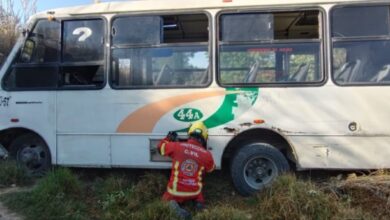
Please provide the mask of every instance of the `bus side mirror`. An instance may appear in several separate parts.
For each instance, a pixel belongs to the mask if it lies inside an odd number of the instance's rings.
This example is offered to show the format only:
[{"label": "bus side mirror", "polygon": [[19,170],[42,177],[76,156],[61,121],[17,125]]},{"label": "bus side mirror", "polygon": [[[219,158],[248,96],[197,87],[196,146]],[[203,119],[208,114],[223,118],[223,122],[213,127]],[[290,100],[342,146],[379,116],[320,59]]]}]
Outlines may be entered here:
[{"label": "bus side mirror", "polygon": [[29,39],[27,39],[24,46],[22,51],[21,54],[20,58],[22,62],[26,63],[31,61],[32,56],[35,46],[35,42],[33,40]]},{"label": "bus side mirror", "polygon": [[21,32],[23,36],[23,37],[27,37],[29,32],[30,31],[26,28],[23,28],[21,31]]}]

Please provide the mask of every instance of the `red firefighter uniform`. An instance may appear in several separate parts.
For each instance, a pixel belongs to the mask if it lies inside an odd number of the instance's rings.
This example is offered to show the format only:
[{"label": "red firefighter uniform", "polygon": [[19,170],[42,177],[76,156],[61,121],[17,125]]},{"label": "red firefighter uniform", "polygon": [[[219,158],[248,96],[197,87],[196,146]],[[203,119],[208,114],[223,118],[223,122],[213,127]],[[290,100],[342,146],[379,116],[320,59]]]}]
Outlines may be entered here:
[{"label": "red firefighter uniform", "polygon": [[202,146],[197,140],[191,138],[186,142],[171,142],[166,138],[159,143],[158,149],[162,156],[168,156],[172,158],[172,167],[170,179],[167,187],[167,191],[162,198],[165,200],[174,200],[180,203],[189,200],[194,200],[203,203],[204,201],[203,196],[201,191],[203,186],[202,179],[204,172],[212,172],[215,167],[214,161],[211,153],[204,148]]}]

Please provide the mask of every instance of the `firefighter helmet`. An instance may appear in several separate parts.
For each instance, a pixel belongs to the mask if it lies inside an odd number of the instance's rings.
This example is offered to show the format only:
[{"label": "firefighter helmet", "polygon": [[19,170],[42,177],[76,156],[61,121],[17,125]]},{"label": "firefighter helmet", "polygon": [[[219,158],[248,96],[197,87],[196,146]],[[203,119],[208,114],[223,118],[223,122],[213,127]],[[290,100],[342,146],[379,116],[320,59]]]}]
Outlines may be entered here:
[{"label": "firefighter helmet", "polygon": [[205,126],[203,122],[200,121],[192,123],[188,131],[188,135],[191,136],[200,137],[205,141],[207,141],[208,135],[207,127]]}]

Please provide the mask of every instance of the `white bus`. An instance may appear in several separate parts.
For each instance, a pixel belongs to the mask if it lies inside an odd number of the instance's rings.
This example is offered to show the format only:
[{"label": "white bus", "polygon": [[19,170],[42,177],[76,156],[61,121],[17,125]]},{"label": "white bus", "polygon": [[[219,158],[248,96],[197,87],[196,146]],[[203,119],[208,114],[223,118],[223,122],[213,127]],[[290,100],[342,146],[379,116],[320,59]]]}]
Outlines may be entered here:
[{"label": "white bus", "polygon": [[367,169],[390,168],[390,1],[302,0],[151,0],[96,4],[48,11],[36,15],[1,69],[0,114],[0,139],[2,152],[7,152],[35,173],[45,171],[52,165],[82,167],[169,168],[171,164],[155,152],[156,143],[170,131],[178,131],[184,138],[186,129],[191,122],[203,121],[209,129],[208,145],[219,168],[230,169],[234,185],[241,194],[248,195],[270,184],[277,175],[286,170],[325,169]]}]

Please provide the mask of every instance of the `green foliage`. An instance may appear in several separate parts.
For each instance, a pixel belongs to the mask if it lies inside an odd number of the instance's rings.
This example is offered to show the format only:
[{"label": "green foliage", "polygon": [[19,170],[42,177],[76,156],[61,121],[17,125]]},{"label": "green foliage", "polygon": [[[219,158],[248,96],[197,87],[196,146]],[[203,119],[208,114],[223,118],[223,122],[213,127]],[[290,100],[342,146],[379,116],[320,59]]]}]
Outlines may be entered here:
[{"label": "green foliage", "polygon": [[[121,174],[111,175],[106,178],[99,177],[88,183],[82,183],[77,176],[67,169],[57,169],[49,174],[36,185],[31,192],[25,192],[9,194],[2,198],[6,205],[13,210],[25,215],[26,219],[97,219],[118,220],[127,219],[136,220],[151,219],[160,220],[177,219],[167,203],[160,200],[168,182],[167,175],[160,171],[149,172],[136,176],[132,174],[126,175]],[[354,197],[349,195],[347,200],[327,188],[321,188],[317,185],[309,181],[300,180],[291,175],[279,177],[272,186],[250,198],[244,198],[236,194],[229,180],[229,175],[221,172],[206,176],[204,193],[207,203],[207,210],[197,212],[193,203],[188,203],[182,206],[193,214],[193,219],[221,220],[230,219],[319,219],[373,219],[371,214],[364,213],[361,209],[352,206]]]},{"label": "green foliage", "polygon": [[143,202],[147,202],[152,201],[152,200],[157,198],[161,198],[166,189],[166,184],[167,186],[168,181],[167,177],[160,173],[156,172],[149,172],[144,175],[143,175],[135,186],[133,190],[135,198],[140,201]]},{"label": "green foliage", "polygon": [[31,179],[28,175],[25,169],[17,164],[16,161],[2,160],[0,160],[0,188],[2,187],[9,186],[13,184],[20,186],[29,184],[32,180]]},{"label": "green foliage", "polygon": [[68,169],[61,168],[51,172],[44,178],[43,178],[31,192],[21,192],[8,195],[4,200],[5,204],[11,208],[25,215],[27,219],[35,220],[56,219],[67,219],[71,220],[86,219],[86,207],[82,200],[83,199],[82,190],[82,185],[76,176]]},{"label": "green foliage", "polygon": [[131,186],[131,182],[127,177],[123,175],[119,175],[115,176],[116,175],[110,175],[108,178],[95,180],[94,185],[94,190],[96,193],[98,197],[103,197],[102,196],[120,191],[125,188]]},{"label": "green foliage", "polygon": [[160,202],[162,194],[164,193],[167,182],[167,178],[160,173],[154,172],[148,172],[139,178],[138,182],[134,183],[130,183],[122,178],[116,179],[112,177],[106,180],[101,186],[99,192],[103,192],[102,199],[98,202],[103,212],[103,219],[170,219],[171,213],[169,213],[164,209],[165,205]]},{"label": "green foliage", "polygon": [[77,176],[72,173],[69,169],[65,168],[59,168],[49,173],[46,177],[41,180],[34,191],[38,194],[43,194],[49,196],[55,195],[62,194],[69,196],[79,196],[82,191],[82,184],[79,180]]},{"label": "green foliage", "polygon": [[[290,175],[286,175],[278,178],[272,186],[257,195],[258,204],[256,206],[254,214],[255,219],[334,219],[338,219],[340,216],[344,216],[344,213],[349,211],[346,205],[335,196],[325,193],[315,185],[308,181],[297,180],[295,176]],[[360,216],[348,216],[353,218],[357,218]]]},{"label": "green foliage", "polygon": [[141,220],[145,219],[150,220],[173,220],[178,219],[167,203],[158,199],[154,201],[149,203],[146,203],[144,207],[141,208],[143,209],[137,212],[131,213],[130,214],[130,218],[127,219],[137,219]]}]

